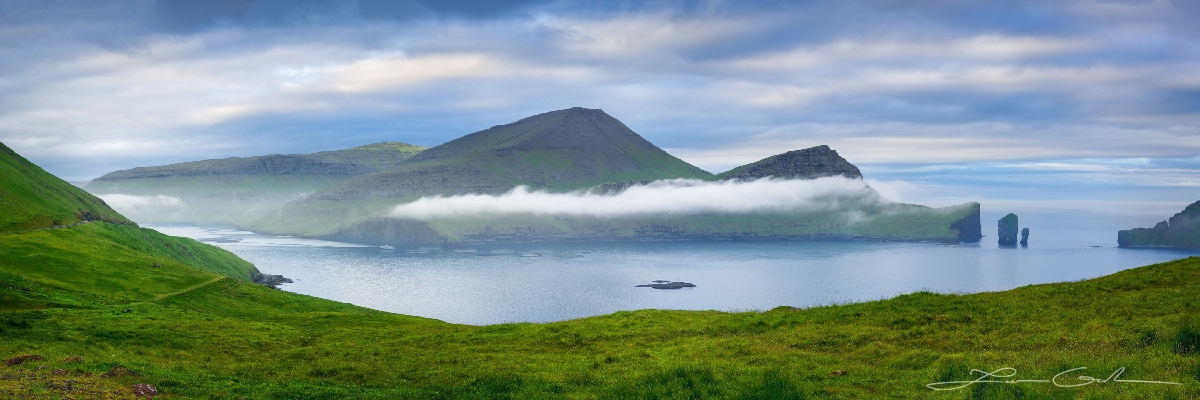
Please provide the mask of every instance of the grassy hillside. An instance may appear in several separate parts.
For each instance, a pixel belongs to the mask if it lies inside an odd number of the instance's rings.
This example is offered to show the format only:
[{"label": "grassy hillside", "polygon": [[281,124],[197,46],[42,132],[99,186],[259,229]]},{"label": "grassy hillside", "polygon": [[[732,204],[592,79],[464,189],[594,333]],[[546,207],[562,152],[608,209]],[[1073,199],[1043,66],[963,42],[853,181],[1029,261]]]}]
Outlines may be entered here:
[{"label": "grassy hillside", "polygon": [[198,161],[154,167],[143,167],[113,172],[90,182],[85,189],[98,195],[169,196],[178,199],[179,203],[155,206],[114,203],[122,212],[139,221],[154,222],[186,222],[243,225],[275,210],[288,202],[359,175],[394,167],[426,148],[398,142],[384,142],[342,150],[299,155],[275,155]]},{"label": "grassy hillside", "polygon": [[[39,257],[24,255],[40,243],[78,243],[111,227],[114,234],[129,235],[132,228],[91,223],[75,228],[0,237],[0,357],[11,361],[21,355],[38,355],[42,360],[0,367],[0,397],[38,398],[128,396],[134,383],[152,383],[164,394],[189,398],[738,398],[756,399],[885,398],[1007,399],[1012,398],[1183,399],[1200,397],[1200,299],[1200,257],[1135,269],[1088,281],[1026,287],[1006,292],[963,295],[916,293],[882,301],[807,309],[778,308],[764,312],[635,311],[549,324],[510,324],[475,327],[378,312],[253,285],[165,262],[159,270],[145,267],[155,256],[96,249],[88,258],[63,256],[55,268],[45,268]],[[1073,384],[1081,374],[1102,378],[1123,367],[1122,379],[1180,382],[1182,386],[1109,382],[1066,389],[1043,383],[979,383],[955,391],[933,392],[927,383],[976,379],[970,369],[992,370],[1015,367],[1020,379],[1048,379],[1071,368],[1086,367],[1063,380]],[[90,282],[74,276],[88,274],[102,276]],[[41,254],[56,253],[49,244]]]},{"label": "grassy hillside", "polygon": [[70,225],[86,221],[106,221],[122,224],[134,224],[113,210],[101,200],[46,172],[36,165],[30,162],[0,142],[0,233],[16,231],[51,228],[55,226]]}]

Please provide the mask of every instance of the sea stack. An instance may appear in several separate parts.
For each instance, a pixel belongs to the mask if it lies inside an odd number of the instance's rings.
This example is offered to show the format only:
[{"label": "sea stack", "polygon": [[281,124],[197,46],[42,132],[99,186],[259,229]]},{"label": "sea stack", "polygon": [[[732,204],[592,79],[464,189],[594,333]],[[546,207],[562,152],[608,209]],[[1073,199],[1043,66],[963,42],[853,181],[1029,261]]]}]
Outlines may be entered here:
[{"label": "sea stack", "polygon": [[1020,245],[1024,247],[1028,245],[1029,229],[1027,228],[1022,228],[1021,231]]},{"label": "sea stack", "polygon": [[1018,216],[1012,213],[1009,213],[998,221],[998,244],[1001,246],[1016,246],[1018,242],[1017,236],[1018,232]]}]

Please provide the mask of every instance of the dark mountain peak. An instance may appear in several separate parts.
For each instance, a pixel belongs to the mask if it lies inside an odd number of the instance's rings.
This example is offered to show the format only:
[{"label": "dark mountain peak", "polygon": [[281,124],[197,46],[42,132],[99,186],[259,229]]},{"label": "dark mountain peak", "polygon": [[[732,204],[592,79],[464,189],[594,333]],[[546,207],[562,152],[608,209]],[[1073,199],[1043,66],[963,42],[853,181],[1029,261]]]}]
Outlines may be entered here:
[{"label": "dark mountain peak", "polygon": [[559,186],[567,187],[620,181],[690,177],[706,177],[710,174],[672,156],[648,141],[615,118],[601,110],[577,107],[543,113],[473,133],[429,149],[411,158],[404,168],[415,168],[420,165],[437,164],[469,164],[486,166],[492,170],[503,170],[515,180],[536,187]]},{"label": "dark mountain peak", "polygon": [[786,179],[811,179],[839,175],[855,179],[862,179],[862,174],[858,168],[843,158],[834,150],[825,145],[820,145],[810,148],[791,151],[766,158],[756,162],[738,167],[718,175],[716,179],[723,180],[733,179],[742,180],[751,180],[766,177],[772,177]]}]

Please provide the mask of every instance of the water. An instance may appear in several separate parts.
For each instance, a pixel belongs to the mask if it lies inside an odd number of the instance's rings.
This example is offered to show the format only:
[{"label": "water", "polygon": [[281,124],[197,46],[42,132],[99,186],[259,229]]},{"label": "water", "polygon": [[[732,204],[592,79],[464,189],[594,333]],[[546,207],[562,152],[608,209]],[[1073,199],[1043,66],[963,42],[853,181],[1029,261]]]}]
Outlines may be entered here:
[{"label": "water", "polygon": [[[812,241],[793,242],[619,243],[506,246],[441,251],[437,249],[389,251],[343,243],[261,235],[235,230],[198,227],[158,226],[164,233],[201,239],[224,248],[255,264],[262,272],[287,276],[296,282],[281,286],[286,290],[381,310],[474,325],[514,322],[557,321],[638,309],[720,310],[725,311],[764,310],[780,306],[806,307],[883,299],[922,290],[944,293],[965,293],[1006,290],[1030,284],[1072,281],[1107,275],[1125,269],[1200,254],[1195,251],[1152,249],[1124,249],[1075,243],[1043,243],[1024,248],[999,248],[993,244],[960,244]],[[698,286],[670,291],[635,286],[657,280],[686,281]]]}]

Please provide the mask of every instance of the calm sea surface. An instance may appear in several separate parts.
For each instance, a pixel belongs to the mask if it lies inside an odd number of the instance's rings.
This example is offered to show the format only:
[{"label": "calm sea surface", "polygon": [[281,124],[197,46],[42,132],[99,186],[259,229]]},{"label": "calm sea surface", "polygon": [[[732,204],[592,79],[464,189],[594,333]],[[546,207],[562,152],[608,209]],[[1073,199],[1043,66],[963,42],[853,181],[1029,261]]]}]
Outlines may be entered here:
[{"label": "calm sea surface", "polygon": [[[376,309],[466,324],[557,321],[645,308],[726,311],[764,310],[780,306],[806,307],[882,299],[922,290],[949,293],[962,293],[1005,290],[1030,284],[1071,281],[1107,275],[1125,269],[1200,254],[1195,251],[1128,249],[1073,243],[1037,243],[1027,248],[999,248],[993,243],[961,245],[871,242],[752,242],[567,244],[478,247],[454,250],[418,249],[388,251],[342,243],[260,235],[243,231],[206,227],[150,226],[168,234],[195,238],[220,246],[255,264],[263,273],[278,274],[295,280],[281,289]],[[656,280],[685,281],[697,287],[667,291],[635,286]]]}]

